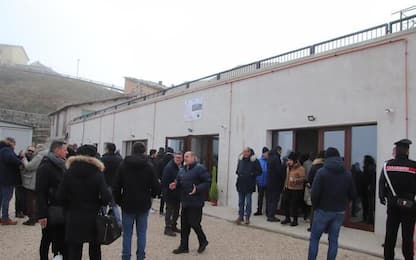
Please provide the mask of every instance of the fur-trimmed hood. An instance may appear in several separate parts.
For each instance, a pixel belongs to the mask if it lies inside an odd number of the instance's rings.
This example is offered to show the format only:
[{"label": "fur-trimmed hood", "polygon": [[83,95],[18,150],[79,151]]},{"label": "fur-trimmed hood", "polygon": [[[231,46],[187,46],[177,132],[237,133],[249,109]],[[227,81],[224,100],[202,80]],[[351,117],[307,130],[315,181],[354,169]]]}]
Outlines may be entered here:
[{"label": "fur-trimmed hood", "polygon": [[[257,159],[258,158],[254,155],[251,155],[250,160],[252,162],[256,161]],[[242,154],[239,156],[239,160],[243,160],[244,158],[243,154]]]},{"label": "fur-trimmed hood", "polygon": [[313,161],[313,165],[322,164],[324,164],[324,159],[322,158],[317,158]]},{"label": "fur-trimmed hood", "polygon": [[66,168],[69,169],[73,163],[78,162],[82,162],[90,164],[98,168],[100,172],[103,172],[105,168],[104,164],[99,160],[93,157],[81,155],[77,155],[79,156],[73,156],[68,159],[66,163]]}]

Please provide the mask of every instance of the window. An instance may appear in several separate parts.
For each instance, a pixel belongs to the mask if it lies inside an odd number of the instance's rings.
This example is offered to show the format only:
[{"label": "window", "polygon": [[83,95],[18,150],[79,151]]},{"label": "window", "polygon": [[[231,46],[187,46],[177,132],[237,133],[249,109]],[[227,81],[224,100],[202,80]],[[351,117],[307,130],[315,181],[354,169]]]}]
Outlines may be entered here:
[{"label": "window", "polygon": [[282,147],[282,155],[284,156],[290,153],[293,149],[293,131],[274,131],[273,133],[272,140],[273,138],[272,143],[273,147],[280,146]]}]

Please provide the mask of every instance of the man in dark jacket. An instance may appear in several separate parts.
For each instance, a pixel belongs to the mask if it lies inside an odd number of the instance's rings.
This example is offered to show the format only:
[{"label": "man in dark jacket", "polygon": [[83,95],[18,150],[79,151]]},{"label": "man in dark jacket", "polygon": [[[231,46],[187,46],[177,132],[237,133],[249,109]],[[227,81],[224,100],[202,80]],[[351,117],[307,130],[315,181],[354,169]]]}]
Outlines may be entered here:
[{"label": "man in dark jacket", "polygon": [[194,152],[189,151],[184,154],[184,161],[185,165],[180,171],[176,180],[169,185],[169,189],[174,190],[179,189],[182,204],[181,219],[181,240],[179,248],[175,249],[172,253],[176,254],[189,253],[189,238],[191,227],[197,235],[199,243],[198,253],[204,252],[208,244],[207,238],[202,229],[201,223],[202,217],[202,211],[204,204],[205,195],[208,191],[211,183],[211,180],[208,171],[205,166],[198,164]]},{"label": "man in dark jacket", "polygon": [[315,260],[317,256],[319,247],[319,241],[322,234],[326,231],[328,232],[329,248],[328,247],[327,260],[335,260],[337,255],[338,245],[338,240],[340,229],[344,220],[346,206],[349,201],[355,198],[356,194],[352,178],[351,173],[347,172],[342,159],[337,149],[331,147],[326,150],[324,167],[320,169],[316,175],[313,183],[311,196],[314,209],[314,216],[310,239],[308,260]]},{"label": "man in dark jacket", "polygon": [[239,159],[236,172],[237,176],[237,180],[236,187],[238,192],[239,198],[239,216],[235,222],[240,225],[243,220],[247,226],[250,222],[251,213],[252,207],[252,193],[255,192],[256,178],[257,176],[261,175],[262,170],[259,162],[254,153],[253,149],[246,147],[243,151]]},{"label": "man in dark jacket", "polygon": [[[414,228],[416,220],[416,207],[408,208],[404,207],[406,204],[399,206],[399,198],[404,202],[414,202],[416,194],[416,162],[409,159],[409,148],[412,142],[406,138],[395,143],[396,147],[395,153],[395,158],[388,161],[383,168],[379,181],[379,198],[382,205],[387,205],[387,213],[386,230],[384,248],[384,259],[389,260],[395,259],[395,248],[398,229],[401,225],[402,233],[402,250],[405,260],[414,260],[413,242],[414,232]],[[391,187],[384,175],[387,174],[389,181],[390,179]],[[386,172],[383,171],[385,167]]]},{"label": "man in dark jacket", "polygon": [[36,192],[37,208],[38,222],[40,223],[42,230],[42,237],[40,247],[40,260],[48,260],[49,247],[52,242],[52,250],[54,255],[61,254],[63,255],[65,260],[67,252],[65,244],[65,228],[64,223],[58,225],[52,226],[48,224],[49,212],[49,208],[60,206],[56,199],[56,192],[63,179],[65,168],[65,160],[67,153],[67,146],[65,142],[61,141],[53,141],[51,144],[50,151],[47,156],[44,157],[36,172]]},{"label": "man in dark jacket", "polygon": [[166,203],[165,228],[165,235],[172,236],[176,236],[176,232],[180,234],[180,230],[177,227],[177,221],[179,216],[180,204],[180,194],[178,190],[169,190],[169,184],[175,181],[178,175],[179,170],[182,166],[183,160],[183,156],[182,152],[175,152],[174,155],[174,159],[168,163],[168,164],[165,168],[163,173],[161,187],[162,185],[162,193]]},{"label": "man in dark jacket", "polygon": [[114,183],[113,192],[116,203],[121,206],[122,210],[123,241],[122,252],[122,259],[127,260],[131,258],[131,243],[134,223],[136,223],[137,241],[137,259],[141,260],[145,258],[146,238],[148,217],[151,206],[151,201],[152,197],[160,193],[160,185],[153,168],[149,162],[147,156],[145,156],[146,148],[143,143],[134,143],[132,151],[132,156],[125,157],[119,168],[117,177]]},{"label": "man in dark jacket", "polygon": [[[322,168],[324,165],[324,163],[325,151],[320,151],[318,155],[314,160],[312,163],[312,166],[310,170],[307,179],[308,177],[307,184],[307,188],[311,189],[315,177],[318,170]],[[311,231],[311,227],[313,222],[313,218],[314,212],[313,213],[313,208],[312,206],[310,221],[310,225],[308,229],[306,230],[309,232]]]},{"label": "man in dark jacket", "polygon": [[[105,153],[102,157],[101,160],[103,163],[105,167],[104,171],[104,175],[107,186],[111,193],[112,193],[113,184],[117,174],[117,171],[121,163],[122,159],[120,155],[115,153],[116,151],[116,145],[113,143],[106,143],[105,146]],[[120,209],[114,201],[112,201],[110,206],[112,207],[114,215],[118,224],[121,225],[121,214]]]},{"label": "man in dark jacket", "polygon": [[282,147],[278,146],[271,150],[269,154],[268,164],[267,193],[269,214],[267,216],[267,221],[272,222],[276,222],[281,221],[275,217],[279,199],[281,192],[283,188],[285,175],[284,175],[280,157],[281,155],[281,148]]},{"label": "man in dark jacket", "polygon": [[[155,165],[154,165],[159,181],[162,181],[162,177],[163,175],[164,169],[171,160],[173,160],[173,154],[174,152],[172,148],[168,147],[165,153],[165,149],[161,147],[156,157],[157,158],[153,160]],[[159,214],[162,216],[164,214],[165,206],[165,198],[163,197],[163,193],[159,194],[158,194],[160,198],[160,205]]]},{"label": "man in dark jacket", "polygon": [[1,209],[2,213],[1,224],[4,225],[16,225],[17,221],[11,220],[9,216],[9,203],[13,196],[14,189],[17,185],[21,185],[21,179],[19,166],[21,166],[22,162],[15,153],[14,150],[16,143],[13,138],[6,138],[2,148],[0,150],[0,188],[2,201],[1,202]]},{"label": "man in dark jacket", "polygon": [[254,214],[254,216],[259,216],[263,214],[262,212],[263,208],[263,202],[266,197],[266,216],[268,212],[267,196],[266,193],[267,188],[268,168],[268,162],[269,150],[267,147],[263,147],[262,152],[262,156],[259,160],[259,162],[261,166],[262,171],[261,175],[256,178],[257,187],[258,193],[258,205],[257,210]]}]

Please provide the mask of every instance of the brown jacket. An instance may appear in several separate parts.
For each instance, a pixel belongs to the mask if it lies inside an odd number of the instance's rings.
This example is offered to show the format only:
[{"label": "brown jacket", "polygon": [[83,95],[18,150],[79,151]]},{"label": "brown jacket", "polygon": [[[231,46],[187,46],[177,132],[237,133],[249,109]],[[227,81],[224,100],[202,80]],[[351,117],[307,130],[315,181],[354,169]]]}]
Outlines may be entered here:
[{"label": "brown jacket", "polygon": [[291,167],[287,167],[287,171],[285,184],[285,188],[289,189],[290,190],[303,190],[306,180],[306,176],[305,169],[298,163]]}]

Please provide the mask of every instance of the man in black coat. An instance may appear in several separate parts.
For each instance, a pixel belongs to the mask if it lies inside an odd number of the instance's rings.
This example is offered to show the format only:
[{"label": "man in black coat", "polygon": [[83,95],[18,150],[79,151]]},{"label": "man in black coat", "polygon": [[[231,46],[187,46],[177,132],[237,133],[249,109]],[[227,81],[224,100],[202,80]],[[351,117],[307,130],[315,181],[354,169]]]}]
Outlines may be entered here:
[{"label": "man in black coat", "polygon": [[11,220],[9,216],[9,203],[13,196],[14,189],[17,185],[21,185],[21,179],[19,166],[21,166],[22,162],[15,153],[14,150],[16,143],[13,138],[6,138],[2,148],[0,150],[0,178],[1,204],[1,209],[2,213],[1,224],[4,225],[16,225],[17,221]]},{"label": "man in black coat", "polygon": [[[156,157],[153,161],[155,165],[154,165],[156,172],[157,175],[160,181],[162,181],[162,177],[163,175],[164,169],[171,160],[173,160],[173,154],[174,152],[172,148],[168,147],[165,152],[164,148],[159,148],[159,151]],[[165,203],[165,198],[163,197],[163,193],[160,194],[160,207],[159,211],[160,215],[164,215]]]},{"label": "man in black coat", "polygon": [[[111,193],[112,193],[113,184],[117,174],[117,171],[122,161],[122,157],[118,154],[116,154],[116,145],[113,143],[106,143],[105,146],[105,154],[101,157],[101,161],[103,162],[105,168],[104,171],[104,175],[107,186]],[[115,202],[116,201],[113,201],[109,204],[112,208],[115,217],[118,224],[121,226],[121,214],[120,209]]]},{"label": "man in black coat", "polygon": [[132,156],[129,156],[124,159],[119,168],[117,177],[114,184],[113,191],[116,203],[120,205],[122,209],[123,243],[122,250],[122,259],[130,259],[131,255],[131,243],[134,223],[136,223],[137,239],[137,259],[144,259],[145,255],[147,224],[148,217],[151,206],[151,198],[160,193],[160,184],[157,178],[152,165],[149,162],[147,156],[145,156],[146,148],[143,143],[134,143]]},{"label": "man in black coat", "polygon": [[246,147],[240,156],[238,163],[236,172],[237,176],[237,181],[236,186],[239,197],[239,215],[236,221],[237,224],[241,224],[242,220],[247,226],[250,222],[251,213],[252,207],[252,193],[255,192],[256,181],[256,177],[261,175],[262,171],[261,166],[259,162],[254,153],[254,150],[248,147]]},{"label": "man in black coat", "polygon": [[63,179],[65,168],[65,160],[67,153],[67,146],[65,142],[61,141],[52,141],[49,154],[45,156],[37,170],[36,191],[37,208],[38,222],[40,223],[42,230],[42,237],[40,247],[40,260],[48,260],[49,247],[52,242],[52,250],[55,255],[62,254],[66,260],[66,257],[67,252],[65,244],[65,228],[64,224],[52,226],[48,224],[49,212],[49,208],[52,206],[61,206],[56,199],[57,190]]},{"label": "man in black coat", "polygon": [[178,188],[180,192],[182,205],[181,218],[181,240],[179,248],[175,249],[172,253],[176,254],[189,253],[189,238],[191,227],[197,235],[199,243],[198,253],[204,252],[208,244],[207,238],[202,229],[201,223],[202,217],[202,211],[205,201],[205,194],[208,192],[211,182],[210,176],[205,166],[197,163],[196,156],[193,152],[189,151],[184,154],[184,160],[185,166],[180,169],[176,180],[169,185],[169,189],[174,190]]},{"label": "man in black coat", "polygon": [[72,260],[82,260],[82,253],[83,243],[89,242],[89,260],[97,260],[101,259],[101,251],[100,246],[97,242],[97,238],[96,219],[101,206],[109,204],[112,200],[111,194],[107,186],[103,175],[104,165],[102,162],[95,158],[97,151],[95,146],[91,145],[82,145],[77,151],[78,156],[73,156],[68,159],[67,164],[68,169],[58,190],[57,195],[57,199],[64,205],[66,216],[66,232],[65,237],[68,248],[68,257]]},{"label": "man in black coat", "polygon": [[281,192],[283,188],[285,175],[283,171],[283,167],[281,161],[281,152],[282,150],[280,146],[278,146],[271,150],[269,154],[268,162],[267,191],[267,197],[268,209],[267,221],[272,222],[276,222],[281,221],[275,217],[279,199]]},{"label": "man in black coat", "polygon": [[164,169],[162,180],[162,193],[166,203],[165,228],[165,235],[172,236],[176,236],[176,232],[180,234],[180,230],[177,227],[177,221],[179,216],[180,204],[180,194],[178,190],[169,190],[169,184],[175,181],[178,175],[179,170],[182,166],[183,160],[183,156],[182,152],[175,152],[174,155],[174,159],[170,161]]}]

